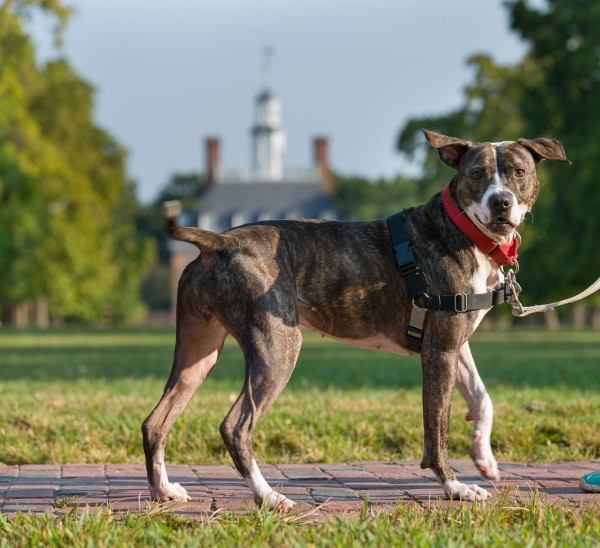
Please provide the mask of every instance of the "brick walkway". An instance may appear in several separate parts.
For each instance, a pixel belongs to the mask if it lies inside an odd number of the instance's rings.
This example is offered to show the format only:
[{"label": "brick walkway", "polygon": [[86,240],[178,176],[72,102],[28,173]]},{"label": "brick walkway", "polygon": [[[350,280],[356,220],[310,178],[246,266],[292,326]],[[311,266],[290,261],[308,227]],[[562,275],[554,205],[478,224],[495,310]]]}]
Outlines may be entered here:
[{"label": "brick walkway", "polygon": [[[321,504],[317,513],[358,513],[367,497],[371,508],[384,510],[391,509],[398,503],[415,503],[422,506],[437,505],[458,505],[462,503],[442,499],[442,491],[429,470],[421,470],[417,461],[396,462],[362,462],[346,464],[285,464],[260,466],[268,482],[298,503],[300,510],[307,510]],[[115,464],[101,465],[71,465],[40,465],[0,466],[0,511],[10,517],[19,512],[48,513],[55,516],[72,511],[83,512],[91,508],[109,506],[116,513],[145,511],[150,507],[144,465]],[[502,480],[494,485],[478,476],[473,464],[466,460],[452,460],[452,465],[462,481],[474,482],[491,490],[508,490],[511,500],[529,500],[537,489],[547,503],[580,506],[600,501],[600,495],[583,493],[578,486],[579,478],[585,473],[600,469],[600,460],[592,461],[544,464],[500,463]],[[249,491],[232,466],[172,465],[167,467],[171,481],[183,484],[193,498],[192,502],[167,504],[167,510],[202,520],[218,510],[239,513],[254,507]]]}]

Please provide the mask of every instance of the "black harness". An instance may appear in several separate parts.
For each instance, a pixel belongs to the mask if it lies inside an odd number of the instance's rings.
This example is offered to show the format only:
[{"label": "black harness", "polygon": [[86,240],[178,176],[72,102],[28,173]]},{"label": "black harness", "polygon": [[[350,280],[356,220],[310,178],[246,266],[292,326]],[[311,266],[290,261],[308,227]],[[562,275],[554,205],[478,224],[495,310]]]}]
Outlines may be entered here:
[{"label": "black harness", "polygon": [[[420,353],[424,331],[423,326],[426,310],[455,312],[460,313],[488,308],[511,300],[511,295],[504,284],[500,289],[480,294],[473,294],[459,293],[448,295],[432,295],[428,293],[428,284],[425,276],[418,266],[411,248],[410,241],[405,229],[404,211],[400,211],[387,218],[387,223],[391,237],[397,265],[406,285],[407,290],[413,302],[413,309],[407,332],[407,345],[409,350]],[[416,299],[420,305],[415,304]]]}]

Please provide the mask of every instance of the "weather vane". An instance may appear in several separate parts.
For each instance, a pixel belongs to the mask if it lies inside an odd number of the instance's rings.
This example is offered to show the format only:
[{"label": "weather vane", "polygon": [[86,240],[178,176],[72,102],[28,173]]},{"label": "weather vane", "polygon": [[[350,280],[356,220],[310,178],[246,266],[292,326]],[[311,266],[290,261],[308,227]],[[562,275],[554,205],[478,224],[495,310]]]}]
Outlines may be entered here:
[{"label": "weather vane", "polygon": [[261,81],[264,86],[270,86],[273,80],[271,72],[272,70],[272,59],[275,53],[275,49],[272,45],[268,45],[263,48],[262,69],[262,74]]}]

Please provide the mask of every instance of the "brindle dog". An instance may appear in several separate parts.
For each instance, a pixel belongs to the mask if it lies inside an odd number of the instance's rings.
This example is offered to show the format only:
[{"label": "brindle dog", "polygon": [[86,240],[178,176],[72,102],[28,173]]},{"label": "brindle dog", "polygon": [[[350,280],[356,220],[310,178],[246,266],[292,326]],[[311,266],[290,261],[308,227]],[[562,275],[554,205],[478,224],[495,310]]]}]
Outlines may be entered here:
[{"label": "brindle dog", "polygon": [[[176,211],[168,211],[170,236],[197,245],[201,254],[184,270],[178,286],[176,342],[172,370],[163,395],[142,427],[150,494],[159,501],[190,499],[184,487],[168,481],[164,463],[164,450],[169,429],[218,360],[227,333],[238,341],[245,358],[245,381],[241,392],[219,429],[235,465],[251,489],[257,503],[286,510],[295,503],[272,489],[264,479],[253,456],[252,437],[257,421],[281,393],[294,369],[302,341],[300,325],[358,346],[408,355],[406,329],[413,305],[397,268],[386,221],[348,222],[299,220],[261,222],[235,228],[222,234],[175,226]],[[424,450],[421,466],[431,468],[449,498],[468,500],[486,499],[490,493],[476,485],[460,484],[448,462],[447,448],[451,397],[455,384],[468,404],[467,420],[474,420],[471,456],[483,475],[495,481],[500,476],[490,445],[493,408],[470,351],[468,340],[487,310],[466,312],[428,311],[421,353],[423,386]],[[509,243],[539,194],[536,164],[544,159],[568,162],[560,142],[545,138],[494,143],[476,143],[427,131],[426,137],[444,163],[457,170],[448,187],[454,201],[484,233],[499,244]],[[480,293],[501,287],[504,278],[499,265],[473,245],[445,213],[439,193],[423,205],[405,211],[405,227],[417,260],[433,294]]]}]

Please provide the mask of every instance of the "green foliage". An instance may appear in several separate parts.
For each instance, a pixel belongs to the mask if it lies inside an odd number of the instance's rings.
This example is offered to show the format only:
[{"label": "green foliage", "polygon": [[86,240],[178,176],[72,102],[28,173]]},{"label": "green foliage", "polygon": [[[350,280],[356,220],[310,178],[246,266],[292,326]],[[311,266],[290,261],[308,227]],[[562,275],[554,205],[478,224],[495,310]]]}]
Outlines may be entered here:
[{"label": "green foliage", "polygon": [[154,205],[161,206],[165,201],[174,200],[180,200],[183,208],[195,207],[205,188],[205,181],[204,176],[197,173],[192,172],[190,173],[177,173],[173,174],[167,183],[163,188],[154,202]]},{"label": "green foliage", "polygon": [[146,266],[152,256],[152,246],[138,237],[132,219],[137,206],[132,185],[125,175],[125,150],[93,122],[94,88],[77,75],[64,59],[54,60],[41,67],[36,66],[31,42],[23,30],[22,21],[32,9],[45,9],[57,19],[59,31],[66,21],[69,11],[57,0],[4,2],[0,10],[0,136],[0,225],[7,228],[0,233],[0,303],[15,305],[39,297],[47,297],[50,313],[53,317],[98,323],[119,323],[135,319],[142,311],[139,289]]},{"label": "green foliage", "polygon": [[491,141],[542,136],[557,138],[565,145],[567,156],[574,162],[572,167],[543,164],[537,172],[543,189],[528,224],[521,229],[524,239],[520,261],[523,268],[519,277],[530,299],[538,301],[555,300],[578,292],[591,283],[600,271],[600,255],[596,251],[600,220],[597,210],[600,199],[600,187],[597,183],[597,150],[600,145],[600,68],[600,36],[597,31],[600,26],[600,5],[586,0],[548,0],[544,9],[535,9],[524,0],[513,0],[505,3],[511,15],[512,27],[531,47],[522,61],[514,66],[500,66],[487,56],[477,55],[468,60],[474,71],[474,79],[465,89],[463,106],[447,114],[410,120],[399,134],[398,149],[412,157],[422,153],[425,184],[437,189],[451,178],[453,171],[442,165],[433,149],[428,147],[420,131],[423,127],[477,141]]},{"label": "green foliage", "polygon": [[499,138],[515,139],[522,135],[524,129],[518,110],[518,99],[522,80],[535,77],[536,68],[527,64],[515,67],[502,67],[495,64],[492,59],[484,55],[477,55],[470,58],[467,62],[474,72],[474,81],[465,88],[465,104],[455,111],[444,115],[426,117],[409,120],[400,133],[397,145],[399,150],[413,157],[422,152],[425,183],[438,190],[449,180],[453,171],[439,161],[436,151],[427,144],[422,133],[422,128],[435,129],[443,133],[477,141],[493,141]]},{"label": "green foliage", "polygon": [[[171,307],[171,277],[169,265],[158,261],[152,264],[142,284],[142,296],[143,300],[151,310],[158,311],[168,311]],[[163,247],[159,247],[166,255],[168,251],[165,243]]]},{"label": "green foliage", "polygon": [[[165,230],[163,206],[164,202],[172,200],[179,200],[184,210],[195,208],[205,188],[205,179],[201,174],[192,173],[176,173],[171,176],[154,201],[150,204],[139,208],[136,217],[136,223],[139,231],[153,238],[157,243],[159,264],[153,265],[152,270],[146,283],[150,285],[153,280],[162,277],[161,265],[167,265],[169,261],[169,252],[167,246],[168,238]],[[167,285],[167,300],[169,298]]]},{"label": "green foliage", "polygon": [[189,173],[176,173],[172,175],[153,202],[147,205],[139,207],[135,216],[136,225],[139,232],[151,238],[156,244],[157,255],[156,259],[150,267],[142,284],[142,298],[151,310],[160,311],[169,310],[171,305],[171,289],[169,263],[170,257],[168,246],[169,239],[166,232],[163,207],[164,201],[179,200],[182,204],[183,209],[194,209],[205,188],[205,180],[203,176],[197,173]]},{"label": "green foliage", "polygon": [[358,176],[347,176],[335,173],[333,177],[334,187],[334,199],[339,208],[353,219],[362,220],[370,220],[384,218],[401,209],[419,204],[425,199],[422,186],[419,182],[400,176],[390,180],[382,179],[374,181]]},{"label": "green foliage", "polygon": [[[530,259],[545,275],[538,280],[549,295],[553,297],[579,291],[597,277],[600,270],[600,255],[597,251],[597,241],[600,234],[600,217],[597,212],[600,201],[600,186],[597,181],[598,151],[600,144],[600,48],[600,4],[586,0],[550,0],[543,10],[534,9],[526,2],[514,0],[508,3],[512,28],[531,46],[526,60],[540,67],[540,78],[535,81],[525,81],[519,107],[528,133],[554,136],[563,142],[573,167],[554,169],[546,181],[552,198],[536,215],[536,226],[553,248],[550,254],[541,244],[532,249]],[[595,302],[600,302],[600,297],[597,293]]]}]

